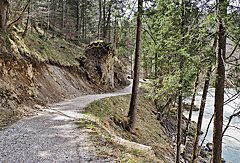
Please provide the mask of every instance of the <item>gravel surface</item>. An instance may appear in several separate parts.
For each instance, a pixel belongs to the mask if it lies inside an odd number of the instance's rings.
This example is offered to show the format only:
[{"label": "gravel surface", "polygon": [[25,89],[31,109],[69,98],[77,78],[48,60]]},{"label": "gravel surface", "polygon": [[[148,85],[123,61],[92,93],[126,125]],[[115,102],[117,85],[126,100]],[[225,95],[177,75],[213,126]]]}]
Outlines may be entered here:
[{"label": "gravel surface", "polygon": [[107,97],[127,94],[131,94],[131,84],[130,86],[117,92],[105,94],[91,95],[83,96],[51,105],[48,109],[45,109],[35,116],[21,120],[1,131],[0,132],[0,163],[59,163],[63,162],[68,163],[72,162],[76,163],[91,162],[114,162],[114,160],[103,160],[94,153],[94,145],[89,140],[88,133],[76,125],[77,120],[82,117],[83,108],[95,100]]}]

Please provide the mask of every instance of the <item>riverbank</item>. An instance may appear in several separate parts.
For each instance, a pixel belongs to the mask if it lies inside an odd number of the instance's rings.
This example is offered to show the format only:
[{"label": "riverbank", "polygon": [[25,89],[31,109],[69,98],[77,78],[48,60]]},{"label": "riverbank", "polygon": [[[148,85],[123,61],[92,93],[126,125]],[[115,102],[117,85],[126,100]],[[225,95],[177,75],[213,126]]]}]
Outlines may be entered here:
[{"label": "riverbank", "polygon": [[[234,117],[232,121],[230,127],[225,134],[223,138],[223,145],[222,156],[226,161],[228,163],[235,163],[239,161],[240,159],[240,142],[235,139],[239,139],[240,131],[239,129],[240,125],[240,120],[238,117]],[[212,87],[209,91],[207,98],[205,109],[204,117],[203,118],[202,131],[205,133],[207,126],[213,114],[214,110],[214,95],[215,93],[213,88]],[[236,107],[237,108],[238,108],[240,103],[240,99],[238,97],[237,99],[224,106],[224,129],[228,121],[228,117],[232,115]],[[212,140],[213,130],[213,122],[212,122],[209,129],[204,145],[206,145],[209,141],[211,144]],[[197,97],[196,95],[195,105],[198,107],[200,106],[202,90],[200,90],[199,89]],[[236,92],[232,89],[226,89],[226,93],[227,91],[229,95],[225,94],[225,100],[226,100],[232,95]],[[192,116],[192,120],[196,122],[198,118],[198,111],[194,111]],[[188,117],[188,112],[184,112],[184,116]],[[192,99],[187,99],[186,102],[190,103]],[[202,141],[201,140],[203,136],[200,137],[200,142]]]},{"label": "riverbank", "polygon": [[[171,163],[175,161],[176,149],[176,127],[177,121],[176,117],[177,111],[174,107],[170,109],[168,116],[164,116],[164,119],[160,120],[158,119],[157,110],[153,101],[147,98],[148,91],[142,87],[139,91],[137,120],[136,127],[134,132],[126,132],[125,127],[131,96],[129,95],[120,96],[107,98],[93,102],[86,109],[85,114],[98,118],[98,124],[94,123],[89,126],[89,124],[84,124],[80,123],[81,127],[89,128],[93,128],[92,132],[94,132],[92,138],[98,148],[99,156],[103,155],[106,157],[110,157],[114,152],[114,156],[120,161],[125,162],[155,162],[162,161]],[[137,150],[137,152],[125,145],[119,144],[120,143],[111,140],[115,135],[123,139],[150,147],[153,151],[155,156],[153,157],[150,155],[147,156]],[[191,158],[193,144],[193,140],[196,126],[196,123],[191,125],[189,133],[191,138],[188,141],[184,151],[184,147],[182,146],[181,162],[189,162]],[[198,160],[200,162],[206,162],[208,159],[206,155],[201,154]],[[183,117],[183,128],[185,128],[187,119]],[[101,134],[99,135],[105,135],[104,138],[97,136],[95,136]],[[99,131],[99,134],[95,133]],[[125,159],[126,155],[128,159]]]}]

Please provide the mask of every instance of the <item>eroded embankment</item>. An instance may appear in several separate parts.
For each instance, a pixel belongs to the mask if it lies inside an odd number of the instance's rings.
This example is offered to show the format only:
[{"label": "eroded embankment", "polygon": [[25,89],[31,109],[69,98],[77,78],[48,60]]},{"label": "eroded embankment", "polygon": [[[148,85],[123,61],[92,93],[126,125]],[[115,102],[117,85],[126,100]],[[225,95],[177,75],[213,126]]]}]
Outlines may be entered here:
[{"label": "eroded embankment", "polygon": [[77,67],[61,67],[54,65],[47,64],[29,60],[20,60],[11,56],[12,55],[1,55],[0,60],[0,98],[1,102],[0,111],[0,126],[2,127],[7,125],[21,118],[35,113],[37,105],[45,105],[49,103],[57,102],[62,100],[76,97],[85,94],[90,94],[98,91],[97,88],[92,85],[86,80],[84,75],[80,73]]}]

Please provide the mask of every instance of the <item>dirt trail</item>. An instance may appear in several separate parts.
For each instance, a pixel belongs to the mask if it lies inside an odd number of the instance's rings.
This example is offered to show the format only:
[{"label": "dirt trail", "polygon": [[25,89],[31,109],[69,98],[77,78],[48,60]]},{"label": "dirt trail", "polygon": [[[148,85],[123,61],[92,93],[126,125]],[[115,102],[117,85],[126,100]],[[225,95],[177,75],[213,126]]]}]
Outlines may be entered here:
[{"label": "dirt trail", "polygon": [[113,159],[105,160],[98,159],[95,153],[90,151],[95,149],[88,139],[88,133],[79,128],[76,124],[77,120],[84,116],[81,113],[86,106],[95,100],[107,97],[127,94],[131,94],[131,85],[124,89],[113,93],[82,96],[77,98],[65,101],[51,105],[49,108],[41,110],[38,115],[28,118],[19,121],[0,132],[0,163],[33,163],[42,162],[47,163],[58,162],[75,162],[73,163],[82,162],[115,162]]}]

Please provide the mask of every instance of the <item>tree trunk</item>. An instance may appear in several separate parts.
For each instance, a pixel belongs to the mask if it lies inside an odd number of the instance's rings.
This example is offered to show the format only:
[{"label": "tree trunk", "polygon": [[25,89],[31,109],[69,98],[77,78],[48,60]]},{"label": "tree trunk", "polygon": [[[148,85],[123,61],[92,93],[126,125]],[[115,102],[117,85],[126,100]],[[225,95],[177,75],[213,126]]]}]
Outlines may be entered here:
[{"label": "tree trunk", "polygon": [[[180,63],[179,67],[180,75],[179,85],[178,96],[178,105],[177,122],[177,148],[176,159],[176,163],[180,163],[180,154],[181,140],[182,132],[181,134],[182,128],[182,105],[183,107],[182,98],[182,93],[183,75],[183,57],[181,54],[180,59]],[[185,2],[186,1],[182,0],[181,9],[181,33],[182,37],[184,36],[184,18],[185,12],[184,14],[185,6]],[[182,45],[184,45],[184,39],[183,37],[182,40]]]},{"label": "tree trunk", "polygon": [[190,121],[191,123],[192,112],[195,100],[196,93],[198,84],[199,84],[199,76],[200,72],[201,71],[197,70],[196,77],[195,81],[193,94],[192,96],[191,105],[189,111],[189,115],[187,123],[185,132],[184,137],[183,143],[184,145],[186,144],[186,140],[188,132]]},{"label": "tree trunk", "polygon": [[[176,163],[180,163],[180,151],[181,141],[181,137],[182,121],[182,105],[183,107],[182,100],[182,87],[179,88],[178,104],[177,122],[177,150],[176,159]],[[182,62],[181,60],[180,67],[180,71],[182,71],[182,66],[183,68]],[[182,82],[182,77],[180,77],[179,85],[180,84],[181,86]]]},{"label": "tree trunk", "polygon": [[[193,150],[191,162],[195,163],[197,162],[197,158],[202,145],[201,145],[199,149],[198,148],[199,136],[200,136],[202,120],[205,106],[206,98],[209,85],[210,75],[212,66],[210,65],[213,63],[210,63],[209,67],[208,67],[205,81],[202,97],[201,101],[199,114],[197,126],[197,130],[195,139],[194,144],[194,148]],[[217,41],[216,37],[215,37],[212,48],[212,51],[215,52],[217,44]],[[205,132],[208,132],[208,128],[207,131]],[[210,125],[211,121],[209,124]]]},{"label": "tree trunk", "polygon": [[111,29],[110,31],[110,25],[111,13],[112,1],[109,5],[108,12],[107,26],[108,36],[108,40],[110,43],[110,33]]},{"label": "tree trunk", "polygon": [[56,19],[55,21],[56,15],[56,3],[57,5],[56,0],[53,0],[53,28],[52,26],[53,30],[53,39],[55,36],[55,31]]},{"label": "tree trunk", "polygon": [[[176,163],[180,163],[180,155],[181,139],[182,121],[182,105],[183,107],[182,98],[182,93],[183,75],[183,68],[184,60],[183,62],[183,57],[181,54],[180,59],[180,64],[179,68],[180,74],[179,87],[178,94],[178,105],[177,122],[177,146],[176,159]],[[184,14],[185,8],[185,2],[186,1],[182,0],[181,9],[181,33],[182,37],[184,36],[184,18],[185,12]],[[184,39],[183,37],[182,40],[182,45],[184,45]]]},{"label": "tree trunk", "polygon": [[135,57],[134,74],[133,84],[131,100],[128,116],[129,120],[128,126],[128,130],[133,130],[135,126],[136,121],[137,109],[137,104],[139,85],[139,77],[140,65],[141,47],[141,36],[142,24],[141,20],[142,14],[142,6],[143,0],[138,0],[138,9],[137,22],[137,26],[136,43]]},{"label": "tree trunk", "polygon": [[[87,29],[87,23],[86,18],[87,20],[87,14],[85,14],[84,19],[84,42],[86,45],[87,41],[87,35],[86,32],[87,34],[86,30],[87,31],[86,27]],[[87,7],[87,0],[85,0],[84,3],[85,7],[84,8],[84,13],[86,13]]]},{"label": "tree trunk", "polygon": [[82,13],[81,11],[82,19],[82,42],[84,42],[84,44],[86,40],[85,39],[85,0],[82,0]]},{"label": "tree trunk", "polygon": [[148,75],[148,60],[146,52],[145,51],[143,55],[144,63],[144,67],[143,65],[144,71],[144,78],[146,79]]},{"label": "tree trunk", "polygon": [[193,163],[197,163],[198,153],[199,153],[198,148],[198,144],[201,132],[201,128],[202,122],[205,106],[206,100],[209,84],[210,79],[211,69],[212,66],[209,66],[207,71],[207,75],[206,77],[204,86],[203,91],[200,107],[198,119],[197,125],[197,129],[194,143],[193,150],[192,158],[191,162]]},{"label": "tree trunk", "polygon": [[101,25],[102,11],[102,5],[101,1],[103,0],[99,0],[99,17],[98,30],[98,37],[99,41],[101,37],[100,31]]},{"label": "tree trunk", "polygon": [[76,30],[78,33],[79,29],[79,0],[77,0],[76,3]]},{"label": "tree trunk", "polygon": [[64,30],[64,24],[65,26],[64,17],[64,5],[65,1],[63,0],[62,1],[62,30]]},{"label": "tree trunk", "polygon": [[47,1],[47,7],[48,5],[47,10],[48,10],[47,15],[48,13],[47,20],[47,31],[49,31],[50,23],[50,10],[51,12],[50,3],[52,1]]},{"label": "tree trunk", "polygon": [[223,25],[223,20],[222,20],[224,16],[227,12],[227,1],[225,0],[216,0],[217,4],[219,4],[217,8],[218,9],[217,13],[219,26],[218,24],[218,37],[217,58],[216,73],[215,92],[215,96],[214,117],[213,138],[213,147],[212,158],[212,162],[217,163],[221,163],[222,143],[222,135],[223,117],[223,113],[224,93],[225,69],[224,61],[226,50],[226,46],[225,31]]},{"label": "tree trunk", "polygon": [[155,55],[155,79],[157,79],[158,73],[157,74],[158,70],[158,55],[157,50],[156,48]]},{"label": "tree trunk", "polygon": [[1,5],[0,10],[0,28],[4,30],[5,31],[6,30],[7,20],[7,11],[9,4],[7,0],[0,0],[0,7]]},{"label": "tree trunk", "polygon": [[103,3],[103,37],[104,41],[106,37],[106,9],[105,11],[106,5],[106,0],[104,0]]}]

